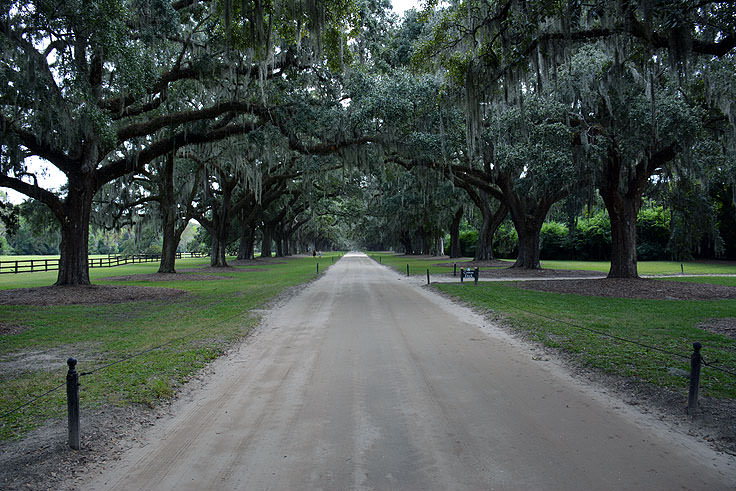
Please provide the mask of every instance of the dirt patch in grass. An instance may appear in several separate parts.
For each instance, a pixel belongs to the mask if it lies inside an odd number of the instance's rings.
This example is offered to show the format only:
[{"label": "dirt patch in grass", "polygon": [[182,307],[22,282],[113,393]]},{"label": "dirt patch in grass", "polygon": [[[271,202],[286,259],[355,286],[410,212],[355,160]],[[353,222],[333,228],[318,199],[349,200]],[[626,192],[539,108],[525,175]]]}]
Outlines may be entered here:
[{"label": "dirt patch in grass", "polygon": [[548,278],[552,279],[557,278],[600,278],[604,274],[596,271],[578,270],[542,269],[504,268],[505,269],[490,270],[481,272],[481,278]]},{"label": "dirt patch in grass", "polygon": [[42,349],[25,349],[0,355],[0,381],[16,378],[25,373],[39,371],[50,372],[62,370],[65,374],[68,368],[67,360],[70,356],[83,360],[88,365],[103,359],[103,355],[99,351],[98,344],[68,344]]},{"label": "dirt patch in grass", "polygon": [[736,318],[729,317],[727,318],[715,318],[709,319],[703,323],[700,324],[696,327],[710,332],[727,336],[736,340]]},{"label": "dirt patch in grass", "polygon": [[152,274],[139,274],[109,277],[101,278],[101,280],[110,281],[144,281],[149,282],[172,281],[200,281],[230,279],[230,277],[213,275],[201,274],[175,273],[154,273]]},{"label": "dirt patch in grass", "polygon": [[13,335],[20,334],[31,329],[31,327],[17,324],[0,321],[0,336]]},{"label": "dirt patch in grass", "polygon": [[[259,271],[265,270],[267,268],[245,268],[235,263],[235,267],[231,264],[226,267],[215,267],[207,266],[200,268],[192,268],[180,269],[178,274],[185,273],[203,273],[201,272],[210,273],[241,273]],[[219,278],[231,279],[233,278],[220,276]],[[205,276],[200,274],[190,276]]]},{"label": "dirt patch in grass", "polygon": [[287,261],[274,259],[275,258],[254,258],[256,259],[244,260],[233,260],[228,262],[229,265],[239,266],[248,265],[257,265],[264,266],[272,264],[287,264]]},{"label": "dirt patch in grass", "polygon": [[470,267],[472,268],[477,267],[481,268],[488,267],[497,267],[508,268],[510,264],[509,262],[498,260],[486,260],[482,261],[475,261],[445,262],[433,264],[436,266],[447,267],[452,267],[457,264],[458,269],[462,267],[465,268]]},{"label": "dirt patch in grass", "polygon": [[169,300],[178,298],[187,295],[186,291],[177,289],[154,287],[98,285],[88,285],[84,286],[55,286],[4,290],[0,290],[0,305],[38,305],[42,306],[51,305],[98,304],[124,303],[129,302],[157,300],[165,299]]},{"label": "dirt patch in grass", "polygon": [[652,279],[634,279],[607,278],[603,279],[588,279],[520,282],[516,285],[520,288],[557,293],[566,293],[590,296],[649,299],[692,300],[736,299],[736,287],[695,283],[660,281]]}]

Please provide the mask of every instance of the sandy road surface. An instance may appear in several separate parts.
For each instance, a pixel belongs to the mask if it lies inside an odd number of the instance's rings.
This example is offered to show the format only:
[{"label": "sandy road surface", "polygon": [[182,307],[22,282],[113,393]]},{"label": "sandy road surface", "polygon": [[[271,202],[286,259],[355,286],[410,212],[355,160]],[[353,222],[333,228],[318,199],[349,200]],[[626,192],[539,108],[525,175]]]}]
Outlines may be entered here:
[{"label": "sandy road surface", "polygon": [[181,401],[172,418],[153,429],[145,446],[133,448],[120,463],[84,489],[241,489],[249,490],[446,489],[726,489],[736,484],[736,463],[659,425],[655,420],[617,405],[615,401],[573,381],[551,362],[534,361],[530,350],[483,323],[477,316],[423,289],[361,255],[348,255],[304,291],[270,314],[256,335],[235,354],[219,362],[215,379],[189,401]]}]

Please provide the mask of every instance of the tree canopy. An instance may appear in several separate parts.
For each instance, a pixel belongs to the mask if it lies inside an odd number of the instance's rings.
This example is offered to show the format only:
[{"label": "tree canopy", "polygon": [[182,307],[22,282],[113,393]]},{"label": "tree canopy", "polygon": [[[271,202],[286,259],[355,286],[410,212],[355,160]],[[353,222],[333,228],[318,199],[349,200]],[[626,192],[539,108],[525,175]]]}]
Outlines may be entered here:
[{"label": "tree canopy", "polygon": [[[642,207],[661,207],[670,232],[664,251],[672,257],[733,255],[734,239],[728,232],[736,197],[736,52],[736,7],[730,2],[483,0],[428,1],[399,19],[391,13],[388,0],[283,0],[234,2],[230,0],[107,0],[59,2],[6,1],[0,14],[0,186],[23,193],[55,219],[61,262],[57,285],[89,283],[87,264],[91,235],[143,223],[161,239],[161,272],[174,272],[174,254],[191,219],[199,222],[210,245],[212,265],[225,266],[228,253],[251,259],[259,247],[264,256],[337,246],[396,248],[408,253],[459,254],[460,229],[477,228],[476,260],[494,258],[494,235],[506,218],[515,231],[517,267],[539,268],[544,223],[564,216],[571,238],[577,222],[603,213],[609,219],[611,276],[637,277],[637,232],[637,218]],[[5,234],[34,222],[31,204],[15,209],[2,194]],[[38,160],[59,169],[68,180],[60,191],[43,188],[32,168]]]}]

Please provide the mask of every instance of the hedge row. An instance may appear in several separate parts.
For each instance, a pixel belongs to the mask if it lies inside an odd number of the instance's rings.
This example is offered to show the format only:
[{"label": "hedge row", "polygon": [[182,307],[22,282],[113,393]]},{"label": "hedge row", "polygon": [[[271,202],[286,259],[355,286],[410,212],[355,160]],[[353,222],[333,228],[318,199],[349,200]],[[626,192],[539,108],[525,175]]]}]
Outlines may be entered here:
[{"label": "hedge row", "polygon": [[[552,221],[544,223],[540,234],[540,255],[542,259],[609,260],[610,256],[611,236],[609,218],[605,212],[600,212],[592,216],[578,219],[573,234],[565,223]],[[658,260],[671,258],[668,248],[670,233],[670,223],[669,214],[661,207],[641,209],[637,221],[637,251],[639,260]],[[518,252],[517,245],[519,239],[511,222],[504,222],[494,237],[494,252],[497,257],[506,258],[515,258]],[[477,230],[463,230],[460,235],[462,255],[472,257],[475,252],[478,234]]]}]

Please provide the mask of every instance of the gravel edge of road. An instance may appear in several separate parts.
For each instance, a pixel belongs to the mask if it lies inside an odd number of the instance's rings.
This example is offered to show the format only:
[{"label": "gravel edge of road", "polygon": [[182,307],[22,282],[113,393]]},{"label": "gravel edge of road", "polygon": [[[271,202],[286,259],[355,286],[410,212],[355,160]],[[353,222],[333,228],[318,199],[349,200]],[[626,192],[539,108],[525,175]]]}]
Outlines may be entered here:
[{"label": "gravel edge of road", "polygon": [[555,363],[573,379],[615,399],[622,405],[639,413],[653,416],[668,426],[671,430],[705,443],[715,451],[736,458],[736,401],[721,400],[701,396],[699,400],[700,404],[700,413],[695,419],[686,414],[687,400],[687,391],[681,393],[613,374],[608,374],[594,368],[583,366],[573,354],[541,344],[522,331],[516,329],[499,314],[491,309],[482,309],[435,289],[428,288],[426,284],[421,284],[422,288],[444,298],[452,303],[469,309],[500,330],[514,342],[537,353],[540,360]]}]

